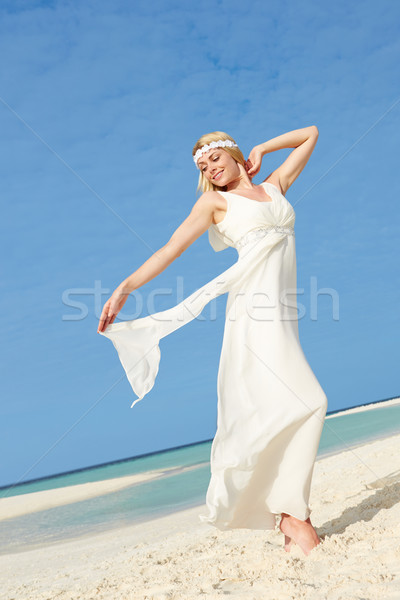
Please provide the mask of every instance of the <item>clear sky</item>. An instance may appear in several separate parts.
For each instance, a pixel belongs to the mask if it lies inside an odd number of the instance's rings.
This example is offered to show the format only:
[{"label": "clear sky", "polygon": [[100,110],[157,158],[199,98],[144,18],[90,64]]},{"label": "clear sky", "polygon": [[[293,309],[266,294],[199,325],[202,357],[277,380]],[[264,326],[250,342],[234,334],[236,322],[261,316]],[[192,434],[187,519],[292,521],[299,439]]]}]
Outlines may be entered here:
[{"label": "clear sky", "polygon": [[[217,375],[223,332],[226,294],[204,310],[202,316],[161,341],[160,371],[153,390],[131,410],[134,395],[111,342],[96,332],[102,305],[116,286],[162,246],[188,214],[196,199],[197,173],[190,152],[199,135],[216,129],[229,132],[247,156],[254,145],[291,130],[315,124],[319,130],[318,143],[307,166],[286,195],[296,211],[296,233],[298,302],[305,307],[299,322],[300,338],[306,357],[328,397],[330,411],[399,395],[398,363],[399,287],[399,198],[400,78],[399,4],[391,1],[339,2],[237,1],[71,1],[0,2],[0,102],[2,218],[1,470],[0,485],[212,438],[216,431]],[[129,298],[119,318],[130,319],[172,306],[234,263],[238,255],[233,248],[215,254],[205,233],[167,269]],[[290,148],[267,155],[255,183],[259,183],[289,155]],[[331,294],[337,295],[340,310],[334,314]]]}]

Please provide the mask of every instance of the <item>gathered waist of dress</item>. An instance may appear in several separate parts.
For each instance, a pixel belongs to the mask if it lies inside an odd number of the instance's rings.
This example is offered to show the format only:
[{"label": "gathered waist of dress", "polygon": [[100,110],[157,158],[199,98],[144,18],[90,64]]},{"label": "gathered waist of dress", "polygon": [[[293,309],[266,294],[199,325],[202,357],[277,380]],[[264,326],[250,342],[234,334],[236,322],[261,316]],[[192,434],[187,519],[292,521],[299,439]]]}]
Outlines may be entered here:
[{"label": "gathered waist of dress", "polygon": [[239,251],[248,244],[259,239],[260,239],[272,231],[275,231],[289,235],[294,235],[295,233],[293,227],[288,227],[276,225],[272,226],[265,226],[259,227],[249,231],[240,238],[235,244],[236,249]]}]

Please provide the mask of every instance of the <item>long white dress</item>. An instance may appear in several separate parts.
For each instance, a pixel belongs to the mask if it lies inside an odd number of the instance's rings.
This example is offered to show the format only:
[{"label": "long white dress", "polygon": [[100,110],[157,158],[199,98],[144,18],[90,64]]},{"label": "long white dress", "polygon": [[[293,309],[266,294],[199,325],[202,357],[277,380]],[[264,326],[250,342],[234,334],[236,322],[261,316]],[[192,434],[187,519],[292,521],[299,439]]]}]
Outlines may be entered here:
[{"label": "long white dress", "polygon": [[231,192],[220,192],[226,197],[228,209],[222,222],[211,225],[208,231],[210,243],[216,252],[230,246],[238,250],[238,259],[233,265],[174,307],[140,319],[110,324],[103,334],[114,344],[133,390],[138,397],[132,405],[141,400],[153,387],[158,370],[160,358],[159,340],[200,315],[206,304],[219,295],[228,292],[224,333],[218,375],[218,396],[217,429],[211,448],[211,478],[206,497],[207,514],[199,515],[200,520],[223,530],[239,528],[272,529],[276,528],[276,516],[284,512],[303,520],[310,516],[309,498],[314,465],[327,407],[327,397],[307,361],[299,341],[296,286],[297,282],[294,227],[295,219],[294,209],[273,183],[265,182],[263,186],[271,201],[255,201]]}]

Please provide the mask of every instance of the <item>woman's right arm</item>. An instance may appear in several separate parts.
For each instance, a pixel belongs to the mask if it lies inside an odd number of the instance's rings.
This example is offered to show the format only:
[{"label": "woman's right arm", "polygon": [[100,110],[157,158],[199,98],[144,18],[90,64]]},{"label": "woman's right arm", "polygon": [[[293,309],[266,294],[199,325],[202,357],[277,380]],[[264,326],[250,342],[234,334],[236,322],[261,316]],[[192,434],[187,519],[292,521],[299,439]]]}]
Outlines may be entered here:
[{"label": "woman's right arm", "polygon": [[194,205],[189,215],[175,231],[167,243],[155,253],[134,272],[119,285],[104,305],[97,332],[103,331],[111,324],[125,303],[129,294],[153,279],[163,271],[209,228],[213,220],[213,215],[215,208],[215,192],[204,192]]}]

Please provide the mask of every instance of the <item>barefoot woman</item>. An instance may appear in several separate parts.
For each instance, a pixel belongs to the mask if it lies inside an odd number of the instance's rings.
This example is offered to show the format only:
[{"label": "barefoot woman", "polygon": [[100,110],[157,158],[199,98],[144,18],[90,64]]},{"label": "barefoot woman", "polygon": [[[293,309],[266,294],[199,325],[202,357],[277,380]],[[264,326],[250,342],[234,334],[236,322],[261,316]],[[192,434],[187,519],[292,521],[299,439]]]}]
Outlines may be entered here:
[{"label": "barefoot woman", "polygon": [[[295,213],[285,195],[308,161],[317,141],[318,129],[313,126],[286,133],[253,148],[246,162],[234,139],[222,132],[214,132],[200,137],[193,150],[194,161],[199,171],[199,187],[203,193],[184,222],[180,225],[166,244],[120,284],[103,307],[97,331],[113,341],[132,388],[140,401],[154,385],[160,358],[159,340],[196,317],[210,300],[228,291],[225,326],[218,375],[218,424],[211,450],[211,477],[206,499],[208,514],[200,516],[200,520],[223,530],[239,528],[275,529],[277,515],[281,515],[279,527],[285,535],[285,551],[295,541],[307,555],[320,541],[310,521],[309,497],[313,470],[327,406],[327,398],[306,359],[299,341],[296,293]],[[236,248],[239,256],[235,264],[176,306],[147,317],[113,324],[128,295],[158,275],[207,229],[211,246],[218,251],[230,246]],[[288,147],[295,148],[285,161],[259,185],[252,184],[252,179],[260,170],[265,153]]]}]

